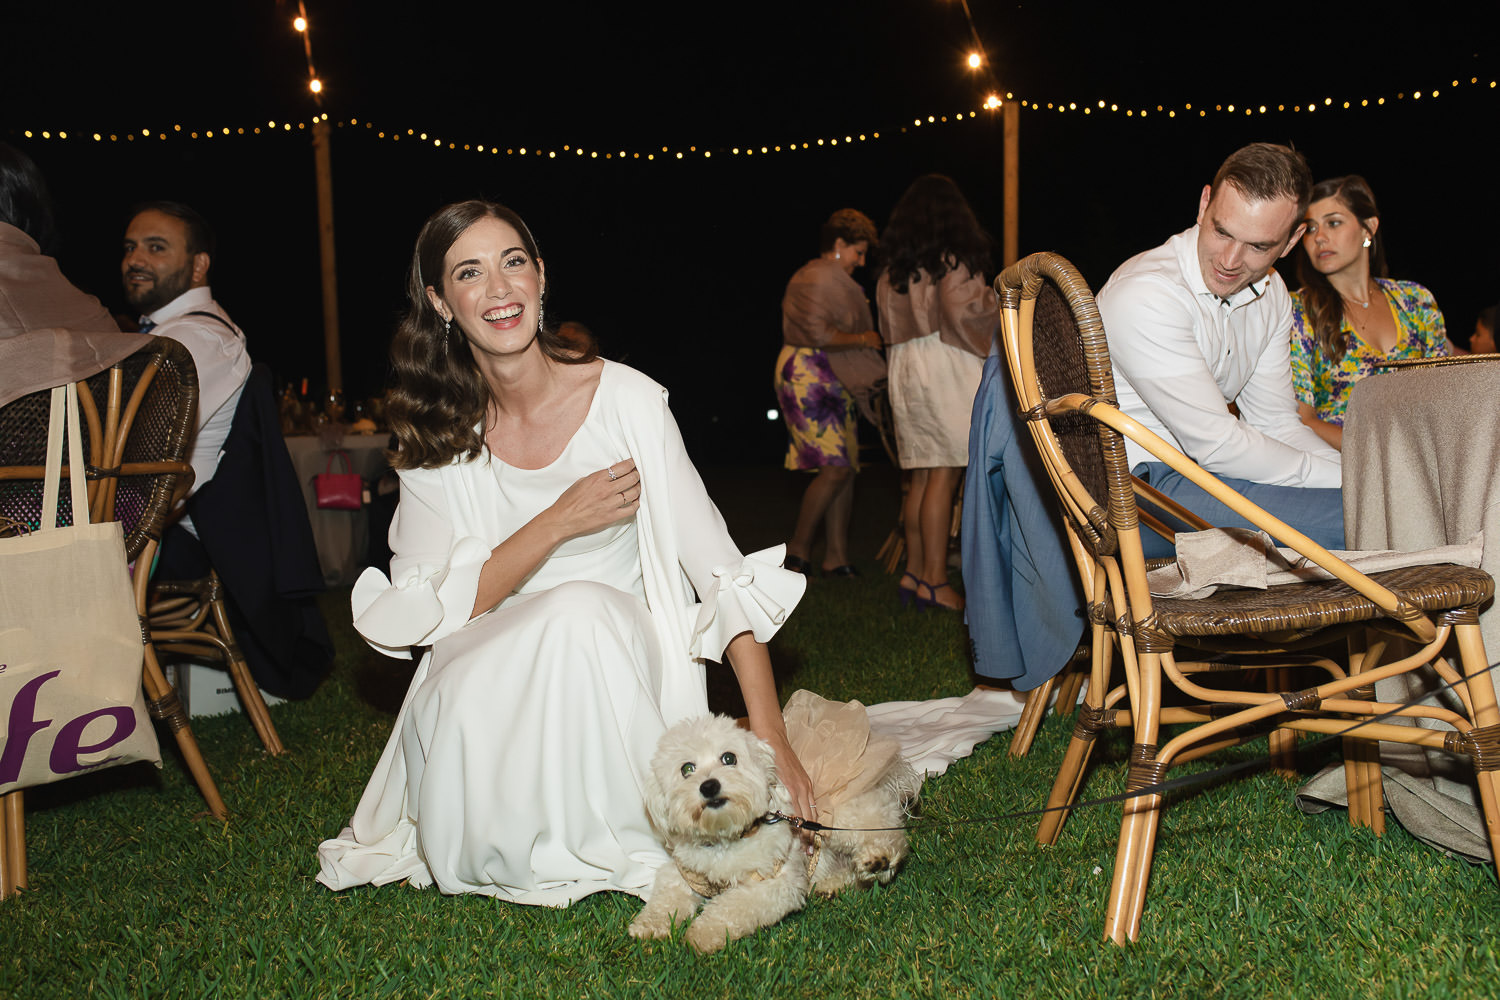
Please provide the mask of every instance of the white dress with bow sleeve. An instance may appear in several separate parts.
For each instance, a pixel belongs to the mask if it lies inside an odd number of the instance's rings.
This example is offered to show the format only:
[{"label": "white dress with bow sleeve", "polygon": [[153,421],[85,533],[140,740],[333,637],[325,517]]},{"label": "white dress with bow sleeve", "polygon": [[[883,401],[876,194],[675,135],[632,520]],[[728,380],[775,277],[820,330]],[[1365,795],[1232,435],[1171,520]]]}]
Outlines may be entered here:
[{"label": "white dress with bow sleeve", "polygon": [[[643,778],[660,734],[680,718],[707,712],[704,660],[722,660],[727,641],[746,631],[766,642],[801,598],[806,578],[780,568],[784,548],[742,556],[686,454],[662,386],[625,366],[606,361],[586,420],[556,460],[543,469],[516,469],[487,453],[439,469],[403,471],[401,501],[391,529],[391,579],[371,568],[357,581],[352,599],[356,627],[372,646],[390,655],[409,656],[412,647],[430,647],[420,661],[384,752],[347,828],[320,846],[320,882],[332,889],[400,881],[449,893],[480,893],[523,903],[562,906],[598,890],[619,890],[645,897],[665,855],[652,832],[642,802]],[[642,475],[641,507],[633,519],[564,543],[496,608],[470,620],[480,568],[495,546],[553,502],[573,481],[630,457]]]}]

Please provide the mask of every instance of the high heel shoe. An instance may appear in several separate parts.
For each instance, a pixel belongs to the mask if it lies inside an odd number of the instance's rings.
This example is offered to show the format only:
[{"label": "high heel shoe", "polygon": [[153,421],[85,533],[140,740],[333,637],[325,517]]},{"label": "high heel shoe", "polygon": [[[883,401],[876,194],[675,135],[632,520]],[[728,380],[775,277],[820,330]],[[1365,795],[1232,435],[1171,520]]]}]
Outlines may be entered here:
[{"label": "high heel shoe", "polygon": [[[898,596],[900,607],[904,609],[915,602],[917,610],[922,610],[925,606],[918,590],[924,583],[909,571],[904,572],[898,585]],[[915,583],[915,587],[906,587],[905,582],[909,578]]]},{"label": "high heel shoe", "polygon": [[[955,605],[940,602],[937,598],[937,591],[947,588],[958,596],[947,579],[935,584],[931,584],[919,580],[919,588],[927,589],[928,597],[922,597],[919,591],[916,597],[919,608],[934,607],[950,611],[961,612],[966,608],[963,603]],[[962,597],[958,598],[962,603]]]},{"label": "high heel shoe", "polygon": [[796,556],[789,554],[784,557],[783,568],[795,572],[808,576],[812,576],[812,565],[806,560]]}]

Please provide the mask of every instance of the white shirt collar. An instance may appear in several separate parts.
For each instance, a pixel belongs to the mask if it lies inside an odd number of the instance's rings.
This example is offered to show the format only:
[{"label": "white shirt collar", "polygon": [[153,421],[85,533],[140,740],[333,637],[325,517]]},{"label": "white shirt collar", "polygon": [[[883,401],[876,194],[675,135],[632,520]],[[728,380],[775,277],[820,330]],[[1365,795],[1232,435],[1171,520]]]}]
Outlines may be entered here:
[{"label": "white shirt collar", "polygon": [[1190,289],[1197,296],[1205,296],[1215,299],[1218,303],[1233,309],[1259,298],[1267,291],[1276,274],[1274,267],[1259,281],[1252,283],[1225,300],[1208,288],[1202,275],[1201,264],[1197,252],[1197,241],[1200,227],[1196,224],[1177,236],[1176,253],[1180,267]]},{"label": "white shirt collar", "polygon": [[146,318],[159,325],[192,311],[210,305],[213,300],[210,286],[201,286],[188,289],[169,303],[152,313],[148,314]]}]

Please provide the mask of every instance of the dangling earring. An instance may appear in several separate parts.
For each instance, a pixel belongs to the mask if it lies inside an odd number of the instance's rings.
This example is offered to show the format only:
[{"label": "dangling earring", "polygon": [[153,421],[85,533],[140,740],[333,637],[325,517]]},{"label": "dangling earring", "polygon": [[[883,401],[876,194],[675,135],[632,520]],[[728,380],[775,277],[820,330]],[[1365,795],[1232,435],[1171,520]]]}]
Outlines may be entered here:
[{"label": "dangling earring", "polygon": [[1362,246],[1365,248],[1368,248],[1372,246],[1372,241],[1371,236],[1367,233],[1364,238]]},{"label": "dangling earring", "polygon": [[440,342],[440,353],[446,354],[448,350],[448,344],[451,337],[451,320],[445,320],[444,327],[444,336]]},{"label": "dangling earring", "polygon": [[538,334],[542,333],[544,329],[544,306],[538,306],[538,315],[537,330]]}]

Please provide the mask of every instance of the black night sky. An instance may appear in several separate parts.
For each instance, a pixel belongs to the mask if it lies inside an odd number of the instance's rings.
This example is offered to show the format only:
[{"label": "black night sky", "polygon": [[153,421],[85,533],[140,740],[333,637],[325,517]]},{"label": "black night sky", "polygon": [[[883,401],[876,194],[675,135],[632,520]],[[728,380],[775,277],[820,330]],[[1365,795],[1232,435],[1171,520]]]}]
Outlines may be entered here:
[{"label": "black night sky", "polygon": [[[766,426],[771,366],[780,342],[779,298],[789,275],[816,250],[816,226],[833,208],[856,206],[880,222],[913,177],[934,170],[954,176],[996,237],[1002,229],[1000,116],[980,113],[986,83],[962,65],[974,42],[960,0],[767,0],[753,4],[423,3],[398,9],[352,0],[307,0],[315,65],[327,88],[320,109],[309,94],[301,39],[289,27],[297,4],[276,1],[87,3],[0,7],[0,137],[31,154],[50,180],[63,234],[58,256],[72,281],[120,308],[116,250],[130,204],[163,196],[192,202],[215,224],[221,241],[212,276],[215,293],[280,377],[324,382],[313,156],[309,131],[266,128],[330,115],[345,387],[359,395],[379,391],[411,243],[422,220],[444,202],[479,195],[509,203],[530,221],[548,265],[551,315],[589,324],[607,356],[628,361],[667,385],[691,446],[703,461],[774,461],[784,444],[780,424]],[[1500,297],[1493,139],[1500,114],[1495,16],[1482,4],[1426,3],[1396,18],[1377,5],[1307,15],[1295,6],[1104,5],[969,1],[976,29],[1002,87],[1041,107],[1021,113],[1021,253],[1049,249],[1071,257],[1096,289],[1120,261],[1191,224],[1201,186],[1231,149],[1256,139],[1295,143],[1319,177],[1362,172],[1380,197],[1393,275],[1429,285],[1462,344],[1480,307]],[[795,143],[811,148],[746,156],[743,149]]]}]

